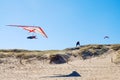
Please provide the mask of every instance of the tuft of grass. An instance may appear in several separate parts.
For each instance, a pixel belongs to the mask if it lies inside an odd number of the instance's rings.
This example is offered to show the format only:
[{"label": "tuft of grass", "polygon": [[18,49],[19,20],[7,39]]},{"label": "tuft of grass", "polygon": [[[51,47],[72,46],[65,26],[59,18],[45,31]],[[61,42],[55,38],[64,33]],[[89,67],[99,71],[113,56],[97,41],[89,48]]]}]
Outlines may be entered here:
[{"label": "tuft of grass", "polygon": [[12,53],[8,52],[10,53],[4,52],[0,52],[0,58],[11,57],[12,57]]},{"label": "tuft of grass", "polygon": [[[23,59],[35,58],[34,57],[38,59],[39,60],[44,59],[48,59],[49,55],[58,54],[58,53],[62,53],[65,51],[57,50],[48,50],[44,51],[32,50],[34,51],[27,50],[17,49],[3,50],[4,49],[0,50],[0,58],[13,57]],[[47,57],[47,55],[48,55],[48,56]]]},{"label": "tuft of grass", "polygon": [[101,55],[106,52],[108,51],[108,47],[107,49],[104,45],[89,45],[82,47],[79,52],[79,55],[84,59],[91,58],[93,56],[97,56]]},{"label": "tuft of grass", "polygon": [[4,50],[6,49],[1,49],[0,52],[10,52],[8,53],[13,52],[17,53],[24,52],[31,52],[29,50],[17,49],[12,49]]},{"label": "tuft of grass", "polygon": [[120,63],[120,50],[116,52],[115,57],[113,57],[113,62],[116,64]]},{"label": "tuft of grass", "polygon": [[114,51],[120,50],[120,44],[115,44],[111,46],[111,49],[116,50]]},{"label": "tuft of grass", "polygon": [[65,63],[69,61],[70,56],[69,56],[65,54],[56,54],[54,55],[50,55],[50,59],[49,57],[50,61],[49,63],[51,64],[55,63],[53,64],[60,64]]},{"label": "tuft of grass", "polygon": [[60,53],[64,51],[58,50],[47,50],[42,52],[45,54],[52,54],[50,55]]}]

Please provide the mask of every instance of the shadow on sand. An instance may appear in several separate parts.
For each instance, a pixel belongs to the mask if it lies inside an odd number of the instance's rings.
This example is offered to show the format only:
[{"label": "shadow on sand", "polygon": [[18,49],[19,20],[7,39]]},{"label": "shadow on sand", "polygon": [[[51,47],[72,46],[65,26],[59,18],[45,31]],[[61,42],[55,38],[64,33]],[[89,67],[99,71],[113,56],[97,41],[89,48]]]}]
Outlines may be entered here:
[{"label": "shadow on sand", "polygon": [[81,76],[78,72],[74,71],[73,72],[67,75],[56,74],[56,76],[51,76],[41,77],[44,78],[49,78],[47,77],[51,78],[62,77],[81,77]]}]

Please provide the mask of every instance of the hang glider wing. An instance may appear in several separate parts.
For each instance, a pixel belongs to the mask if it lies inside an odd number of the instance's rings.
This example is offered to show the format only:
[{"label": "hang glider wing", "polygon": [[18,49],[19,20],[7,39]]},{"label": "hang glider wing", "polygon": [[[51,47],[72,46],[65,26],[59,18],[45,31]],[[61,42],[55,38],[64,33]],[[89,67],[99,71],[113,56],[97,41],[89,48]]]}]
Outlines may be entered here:
[{"label": "hang glider wing", "polygon": [[43,36],[47,38],[48,38],[48,37],[42,28],[38,26],[30,26],[18,25],[6,25],[8,26],[19,27],[24,29],[25,30],[29,31],[30,32],[39,33]]},{"label": "hang glider wing", "polygon": [[104,36],[104,39],[109,39],[109,36]]},{"label": "hang glider wing", "polygon": [[40,27],[36,27],[35,30],[35,32],[41,33],[41,35],[47,38],[48,38],[46,34],[42,28]]}]

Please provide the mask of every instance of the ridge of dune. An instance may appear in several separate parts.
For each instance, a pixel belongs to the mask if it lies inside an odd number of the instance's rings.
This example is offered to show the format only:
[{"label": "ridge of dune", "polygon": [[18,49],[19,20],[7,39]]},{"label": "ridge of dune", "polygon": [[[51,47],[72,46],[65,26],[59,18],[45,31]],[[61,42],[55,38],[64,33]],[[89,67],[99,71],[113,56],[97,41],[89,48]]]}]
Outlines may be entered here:
[{"label": "ridge of dune", "polygon": [[[77,48],[68,48],[64,50],[47,51],[46,53],[43,51],[38,51],[34,52],[37,55],[31,55],[33,54],[33,51],[25,51],[23,50],[22,52],[18,50],[19,51],[15,50],[10,52],[8,51],[1,51],[0,54],[0,79],[5,80],[120,80],[120,64],[118,63],[114,63],[114,60],[116,60],[116,54],[118,54],[119,50],[118,45],[117,48],[110,45],[105,46],[93,45],[86,45],[88,46],[84,46]],[[58,57],[62,55],[64,58],[64,53],[65,55],[65,59],[67,55],[71,56],[68,58],[67,56],[67,59],[71,59],[66,63],[58,64],[50,64],[50,55],[55,55],[60,54]],[[75,71],[81,75],[80,77],[74,77],[76,76],[68,77],[60,77],[58,76],[64,75],[68,75],[72,73],[74,71]],[[23,64],[20,63],[20,59],[23,58],[22,62]],[[38,53],[45,53],[42,55],[39,54],[39,58],[38,56]],[[23,52],[27,54],[25,54],[23,56]],[[12,56],[7,54],[12,54]],[[103,53],[100,52],[105,52]],[[4,53],[5,55],[2,54]],[[83,54],[88,54],[86,55]],[[20,55],[17,55],[18,54]]]}]

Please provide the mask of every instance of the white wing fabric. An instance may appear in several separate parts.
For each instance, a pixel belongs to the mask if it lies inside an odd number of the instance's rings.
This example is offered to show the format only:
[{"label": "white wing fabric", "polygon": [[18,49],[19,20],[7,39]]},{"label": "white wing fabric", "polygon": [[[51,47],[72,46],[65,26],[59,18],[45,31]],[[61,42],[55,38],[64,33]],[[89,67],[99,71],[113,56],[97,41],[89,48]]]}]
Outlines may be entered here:
[{"label": "white wing fabric", "polygon": [[6,25],[9,26],[18,27],[23,28],[23,29],[28,31],[30,32],[34,32],[37,33],[35,32],[39,33],[46,38],[48,38],[48,37],[42,28],[38,26],[29,26],[17,25]]}]

